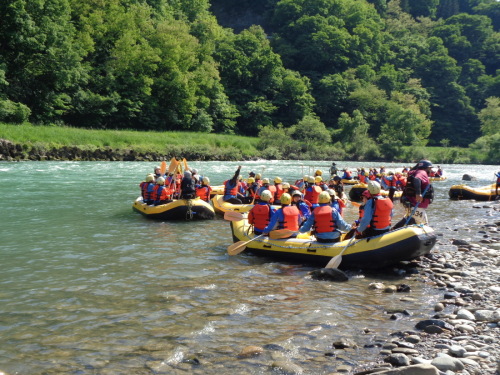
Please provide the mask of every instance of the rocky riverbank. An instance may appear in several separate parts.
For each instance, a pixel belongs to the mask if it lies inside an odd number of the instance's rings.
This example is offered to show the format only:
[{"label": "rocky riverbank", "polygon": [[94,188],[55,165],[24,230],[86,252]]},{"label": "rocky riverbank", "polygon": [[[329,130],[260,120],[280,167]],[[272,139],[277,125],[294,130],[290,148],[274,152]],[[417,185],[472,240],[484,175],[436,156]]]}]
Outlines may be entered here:
[{"label": "rocky riverbank", "polygon": [[[494,223],[484,225],[479,232],[484,238],[477,243],[471,243],[458,239],[451,241],[456,248],[454,252],[433,253],[423,258],[419,264],[420,270],[418,274],[424,282],[437,288],[442,292],[442,299],[432,307],[435,314],[417,323],[414,330],[403,332],[393,332],[387,341],[380,343],[380,361],[368,369],[359,369],[353,374],[360,375],[375,373],[389,375],[405,375],[472,374],[477,375],[500,374],[500,309],[499,305],[500,297],[500,220]],[[371,288],[391,292],[391,287],[372,284]],[[391,314],[391,319],[396,319],[405,314],[405,310]],[[500,211],[500,205],[495,204],[493,211],[497,216]],[[392,292],[397,290],[392,286]]]}]

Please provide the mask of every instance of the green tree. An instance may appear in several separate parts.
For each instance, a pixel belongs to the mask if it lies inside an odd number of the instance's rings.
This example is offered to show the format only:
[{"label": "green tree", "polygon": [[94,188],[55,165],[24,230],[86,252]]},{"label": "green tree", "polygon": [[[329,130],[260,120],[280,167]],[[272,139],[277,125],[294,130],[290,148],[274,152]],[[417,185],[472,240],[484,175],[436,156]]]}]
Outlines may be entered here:
[{"label": "green tree", "polygon": [[486,99],[486,107],[480,111],[478,116],[481,122],[481,131],[484,136],[489,136],[500,133],[500,97],[491,97]]},{"label": "green tree", "polygon": [[303,152],[309,151],[314,145],[321,144],[330,143],[331,139],[330,134],[323,123],[318,119],[314,117],[310,116],[306,116],[306,117],[290,128],[290,135],[294,140],[299,141]]}]

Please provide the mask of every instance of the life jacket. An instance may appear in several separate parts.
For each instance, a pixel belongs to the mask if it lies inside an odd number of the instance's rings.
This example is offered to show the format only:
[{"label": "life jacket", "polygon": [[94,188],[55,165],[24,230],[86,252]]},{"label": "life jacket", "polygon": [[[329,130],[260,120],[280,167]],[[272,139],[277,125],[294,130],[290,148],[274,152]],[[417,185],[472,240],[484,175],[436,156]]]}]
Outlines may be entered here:
[{"label": "life jacket", "polygon": [[300,215],[300,213],[299,209],[295,206],[287,205],[289,206],[284,206],[282,209],[283,217],[284,215],[284,220],[278,224],[278,228],[281,229],[287,229],[291,230],[296,231],[299,229],[298,223],[298,219]]},{"label": "life jacket", "polygon": [[383,175],[383,180],[386,186],[391,187],[395,187],[396,185],[396,180],[394,176],[391,178],[384,176]]},{"label": "life jacket", "polygon": [[267,227],[270,221],[271,213],[272,213],[271,208],[269,204],[256,204],[250,211],[248,217],[248,222],[254,225],[255,228],[262,230]]},{"label": "life jacket", "polygon": [[196,188],[196,195],[201,199],[207,202],[211,199],[210,198],[211,187],[206,185],[199,186],[201,187]]},{"label": "life jacket", "polygon": [[372,174],[369,175],[369,180],[373,180],[372,181],[376,179],[376,175],[372,173]]},{"label": "life jacket", "polygon": [[318,202],[319,196],[322,191],[322,190],[319,186],[315,185],[314,185],[307,188],[305,194],[304,198],[312,204],[317,204]]},{"label": "life jacket", "polygon": [[366,183],[366,176],[363,174],[359,174],[358,178],[359,178],[360,183]]},{"label": "life jacket", "polygon": [[153,200],[155,188],[157,185],[153,183],[149,183],[145,192],[143,196],[143,200],[146,201],[151,201]]},{"label": "life jacket", "polygon": [[351,179],[352,177],[352,175],[350,171],[346,171],[345,170],[344,175],[346,179]]},{"label": "life jacket", "polygon": [[141,195],[143,198],[143,200],[145,196],[147,191],[147,188],[150,183],[144,181],[140,183]]},{"label": "life jacket", "polygon": [[279,201],[284,191],[281,183],[277,183],[279,184],[275,184],[276,191],[274,195],[276,201]]},{"label": "life jacket", "polygon": [[224,190],[224,196],[237,196],[238,191],[238,187],[239,183],[237,181],[234,186],[229,186],[229,184],[231,180],[227,180],[223,183],[225,187]]},{"label": "life jacket", "polygon": [[382,229],[386,228],[391,225],[391,215],[393,207],[392,201],[388,198],[380,196],[376,196],[372,198],[373,202],[373,215],[371,220],[370,225],[373,229]]},{"label": "life jacket", "polygon": [[317,207],[313,210],[315,231],[318,233],[332,232],[336,230],[336,226],[333,220],[332,215],[333,209],[330,205],[321,206]]},{"label": "life jacket", "polygon": [[159,203],[161,201],[167,200],[169,197],[169,192],[171,195],[171,193],[170,189],[169,189],[164,186],[160,185],[156,185],[154,193],[153,192],[155,204]]},{"label": "life jacket", "polygon": [[273,203],[274,201],[274,197],[276,193],[277,189],[275,185],[270,185],[266,188],[271,192],[273,198],[271,198],[270,203]]}]

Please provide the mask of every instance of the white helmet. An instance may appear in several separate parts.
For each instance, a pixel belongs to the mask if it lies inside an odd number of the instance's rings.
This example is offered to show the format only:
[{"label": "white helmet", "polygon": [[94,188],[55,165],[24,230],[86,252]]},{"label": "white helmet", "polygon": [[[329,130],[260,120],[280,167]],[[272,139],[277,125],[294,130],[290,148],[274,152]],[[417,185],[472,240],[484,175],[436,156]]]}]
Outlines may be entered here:
[{"label": "white helmet", "polygon": [[264,190],[260,195],[260,199],[264,201],[269,202],[272,198],[273,197],[272,193],[268,190]]},{"label": "white helmet", "polygon": [[381,188],[380,184],[376,181],[370,181],[368,184],[368,190],[372,195],[376,195],[380,193],[381,189]]}]

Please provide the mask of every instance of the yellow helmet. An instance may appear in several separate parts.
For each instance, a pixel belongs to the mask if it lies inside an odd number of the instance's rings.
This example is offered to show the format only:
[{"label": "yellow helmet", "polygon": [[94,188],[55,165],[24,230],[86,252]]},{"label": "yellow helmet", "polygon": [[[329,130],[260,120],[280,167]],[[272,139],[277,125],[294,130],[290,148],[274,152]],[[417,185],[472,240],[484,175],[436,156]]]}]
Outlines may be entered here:
[{"label": "yellow helmet", "polygon": [[254,177],[251,177],[247,178],[247,183],[248,183],[250,184],[255,182],[255,178]]},{"label": "yellow helmet", "polygon": [[322,176],[322,171],[320,170],[316,170],[315,173],[316,176]]},{"label": "yellow helmet", "polygon": [[282,185],[283,190],[284,189],[288,189],[290,188],[290,184],[286,182],[285,181]]},{"label": "yellow helmet", "polygon": [[146,177],[145,183],[146,182],[153,182],[154,180],[154,174],[148,174]]},{"label": "yellow helmet", "polygon": [[262,178],[262,184],[269,184],[269,179],[268,178],[264,178],[263,180]]},{"label": "yellow helmet", "polygon": [[318,176],[315,177],[314,180],[315,183],[319,183],[322,182],[322,177],[318,175]]},{"label": "yellow helmet", "polygon": [[239,182],[240,181],[243,179],[242,175],[239,175],[238,178]]},{"label": "yellow helmet", "polygon": [[156,184],[160,185],[164,185],[165,183],[165,179],[163,177],[159,177],[158,179],[157,177]]},{"label": "yellow helmet", "polygon": [[261,179],[261,175],[262,174],[258,173],[255,175],[255,179],[257,180]]},{"label": "yellow helmet", "polygon": [[319,194],[318,202],[321,204],[328,203],[329,203],[331,199],[331,198],[328,192],[326,191],[324,191]]},{"label": "yellow helmet", "polygon": [[381,188],[380,184],[376,181],[370,181],[368,184],[368,190],[372,195],[376,195],[380,193]]},{"label": "yellow helmet", "polygon": [[278,184],[282,182],[282,179],[279,177],[275,177],[274,182],[275,183],[277,183]]},{"label": "yellow helmet", "polygon": [[208,177],[203,177],[202,182],[204,185],[209,185],[210,183],[210,181]]},{"label": "yellow helmet", "polygon": [[307,181],[309,177],[308,175],[304,175],[303,177],[303,181],[307,182]]},{"label": "yellow helmet", "polygon": [[310,183],[315,183],[315,178],[312,176],[310,176],[307,178],[307,182]]},{"label": "yellow helmet", "polygon": [[260,195],[260,199],[264,201],[269,202],[272,198],[273,197],[272,193],[268,190],[264,190]]},{"label": "yellow helmet", "polygon": [[290,204],[292,199],[291,200],[291,196],[287,193],[286,193],[282,194],[282,195],[280,199],[281,204]]}]

